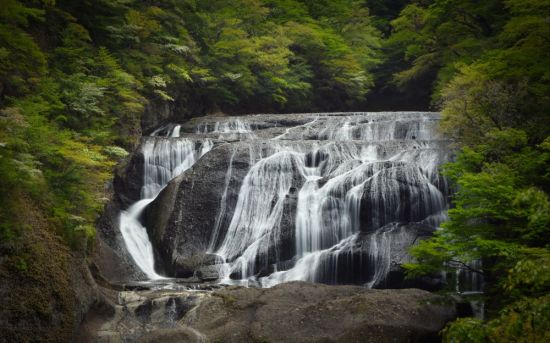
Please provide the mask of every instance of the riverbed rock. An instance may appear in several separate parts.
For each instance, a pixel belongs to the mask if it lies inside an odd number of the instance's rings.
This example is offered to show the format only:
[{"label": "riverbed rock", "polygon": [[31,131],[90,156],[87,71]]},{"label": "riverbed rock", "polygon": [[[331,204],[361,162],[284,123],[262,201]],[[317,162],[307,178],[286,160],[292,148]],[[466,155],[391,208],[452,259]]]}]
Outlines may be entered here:
[{"label": "riverbed rock", "polygon": [[159,329],[148,333],[141,337],[138,341],[140,343],[204,343],[204,338],[200,334],[191,328],[185,327],[166,329]]},{"label": "riverbed rock", "polygon": [[438,332],[451,320],[456,317],[455,304],[443,303],[441,297],[418,289],[384,290],[372,290],[358,286],[333,286],[300,282],[293,282],[278,285],[272,288],[250,288],[230,286],[213,291],[169,290],[165,289],[115,292],[105,290],[113,305],[109,307],[97,307],[90,312],[82,326],[82,335],[78,338],[83,342],[229,342],[402,342],[413,343],[439,342]]},{"label": "riverbed rock", "polygon": [[81,326],[77,342],[172,342],[178,339],[184,342],[195,342],[192,337],[202,337],[198,333],[194,335],[194,330],[186,327],[179,322],[183,316],[196,307],[203,298],[209,296],[210,292],[197,290],[157,290],[154,284],[149,285],[143,284],[145,288],[150,287],[154,289],[123,291],[118,292],[103,288],[102,290],[110,306],[96,306],[89,312]]},{"label": "riverbed rock", "polygon": [[369,290],[363,287],[351,286],[331,286],[299,282],[293,282],[266,289],[231,287],[215,292],[200,303],[197,308],[190,312],[183,318],[182,322],[200,332],[211,341],[236,342],[427,342],[439,342],[438,333],[455,315],[454,306],[439,304],[439,297],[419,289],[385,290]]},{"label": "riverbed rock", "polygon": [[203,281],[214,281],[218,279],[220,277],[218,268],[214,265],[209,265],[211,266],[202,266],[198,268],[195,272],[196,277]]}]

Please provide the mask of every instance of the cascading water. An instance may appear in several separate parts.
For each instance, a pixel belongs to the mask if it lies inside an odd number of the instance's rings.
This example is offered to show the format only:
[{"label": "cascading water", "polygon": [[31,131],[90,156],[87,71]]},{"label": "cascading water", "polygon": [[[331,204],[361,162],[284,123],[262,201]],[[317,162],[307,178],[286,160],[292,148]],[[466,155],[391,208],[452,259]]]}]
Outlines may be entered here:
[{"label": "cascading water", "polygon": [[[427,112],[380,112],[376,113],[328,113],[202,118],[179,125],[169,125],[159,129],[143,141],[142,147],[145,163],[142,199],[121,215],[121,227],[128,249],[136,262],[150,278],[160,277],[154,271],[153,251],[145,229],[138,220],[143,210],[172,178],[190,168],[185,180],[188,188],[173,188],[170,194],[189,194],[175,199],[173,206],[158,207],[174,209],[161,215],[163,226],[156,229],[161,236],[163,262],[182,277],[211,274],[214,268],[222,283],[253,284],[268,287],[286,281],[300,280],[335,284],[342,283],[364,284],[368,287],[384,287],[393,271],[408,260],[407,248],[420,238],[430,235],[446,218],[448,189],[445,179],[439,174],[439,166],[450,158],[447,142],[437,135],[438,114]],[[192,169],[199,157],[213,148],[213,140],[218,144]]]},{"label": "cascading water", "polygon": [[[370,287],[376,286],[385,279],[389,271],[392,258],[392,246],[405,246],[413,244],[417,237],[401,223],[416,223],[435,230],[446,217],[446,182],[439,176],[438,166],[447,159],[447,152],[435,129],[438,117],[435,113],[405,112],[401,113],[309,114],[304,123],[286,129],[280,134],[272,136],[267,148],[255,153],[260,133],[251,135],[252,128],[261,126],[243,118],[231,121],[200,124],[195,133],[219,133],[222,140],[225,134],[250,133],[239,137],[241,141],[250,142],[250,169],[242,182],[231,220],[225,228],[218,219],[209,247],[226,263],[218,266],[224,282],[231,283],[259,282],[263,287],[294,280],[336,283],[350,281],[363,283]],[[287,207],[287,199],[297,192],[293,233],[294,245],[294,259],[284,261],[279,257],[280,249],[293,249],[283,246],[281,222]],[[221,201],[220,211],[226,211],[227,181]],[[226,177],[231,178],[231,162]]]},{"label": "cascading water", "polygon": [[157,196],[169,181],[191,167],[198,159],[212,148],[213,144],[211,140],[207,139],[197,142],[187,139],[179,138],[181,126],[177,125],[172,127],[162,128],[152,133],[150,137],[145,137],[140,148],[144,158],[144,177],[141,192],[141,199],[126,210],[121,212],[119,225],[125,245],[130,255],[136,264],[145,274],[151,280],[164,278],[155,272],[154,261],[153,247],[148,237],[147,230],[140,221],[140,217],[145,209]]},{"label": "cascading water", "polygon": [[206,124],[202,124],[197,127],[196,130],[197,133],[251,133],[251,128],[250,124],[241,120],[237,118],[237,119],[229,121],[221,122],[216,122],[211,125]]}]

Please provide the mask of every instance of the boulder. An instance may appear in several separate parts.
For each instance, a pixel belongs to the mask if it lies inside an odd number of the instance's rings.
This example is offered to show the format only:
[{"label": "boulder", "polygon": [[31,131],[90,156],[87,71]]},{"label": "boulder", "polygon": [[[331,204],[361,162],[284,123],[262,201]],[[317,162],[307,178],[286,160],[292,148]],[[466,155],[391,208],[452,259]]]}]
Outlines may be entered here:
[{"label": "boulder", "polygon": [[215,266],[200,266],[195,272],[196,277],[203,281],[214,281],[218,279],[220,277],[218,268]]},{"label": "boulder", "polygon": [[231,157],[235,148],[232,164],[232,174],[226,196],[227,205],[225,215],[219,220],[222,225],[227,225],[232,216],[234,207],[238,194],[241,182],[249,167],[248,146],[235,144],[236,145],[222,144],[211,151],[202,158],[190,169],[170,182],[154,201],[147,207],[143,219],[147,228],[152,243],[159,255],[157,261],[163,264],[169,275],[177,277],[187,277],[192,276],[196,268],[203,264],[212,237],[221,203],[222,194],[225,190],[225,180]]}]

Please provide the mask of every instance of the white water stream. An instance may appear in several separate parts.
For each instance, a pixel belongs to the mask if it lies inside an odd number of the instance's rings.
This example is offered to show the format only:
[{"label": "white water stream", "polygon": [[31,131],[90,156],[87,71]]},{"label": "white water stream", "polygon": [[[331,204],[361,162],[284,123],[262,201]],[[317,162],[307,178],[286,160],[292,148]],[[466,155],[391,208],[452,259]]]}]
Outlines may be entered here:
[{"label": "white water stream", "polygon": [[[121,212],[119,224],[124,242],[130,255],[138,267],[145,273],[148,278],[153,280],[164,278],[155,271],[155,266],[153,248],[148,236],[147,230],[140,221],[140,217],[145,209],[158,195],[170,180],[184,172],[195,164],[197,160],[211,149],[213,145],[211,140],[206,139],[198,144],[194,141],[178,137],[180,133],[179,124],[166,134],[166,138],[145,138],[140,149],[144,158],[144,177],[140,200],[132,205],[126,210]],[[157,136],[159,129],[151,135]]]}]

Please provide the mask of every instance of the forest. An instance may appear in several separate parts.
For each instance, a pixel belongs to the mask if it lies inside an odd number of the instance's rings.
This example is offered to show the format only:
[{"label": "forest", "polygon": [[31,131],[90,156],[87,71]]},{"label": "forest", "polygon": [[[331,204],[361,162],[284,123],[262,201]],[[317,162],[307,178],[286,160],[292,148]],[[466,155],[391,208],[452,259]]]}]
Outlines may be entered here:
[{"label": "forest", "polygon": [[[141,125],[148,113],[167,108],[173,118],[181,120],[208,114],[231,114],[401,110],[431,110],[441,112],[440,132],[453,141],[456,158],[441,169],[454,188],[449,219],[435,235],[411,248],[415,261],[405,266],[409,277],[470,268],[472,261],[483,260],[483,265],[473,271],[487,280],[483,296],[486,308],[486,319],[458,318],[442,331],[443,342],[542,342],[550,340],[550,0],[171,0],[0,0],[0,267],[1,327],[26,316],[48,317],[51,313],[47,300],[29,301],[29,297],[55,294],[67,286],[67,275],[59,271],[59,285],[50,281],[48,262],[65,269],[69,256],[93,254],[96,222],[112,192],[110,185],[115,168],[135,147],[141,135],[153,127]],[[26,284],[19,295],[11,297],[8,288]],[[74,326],[74,318],[62,319],[60,326]],[[452,297],[453,288],[441,291]]]}]

